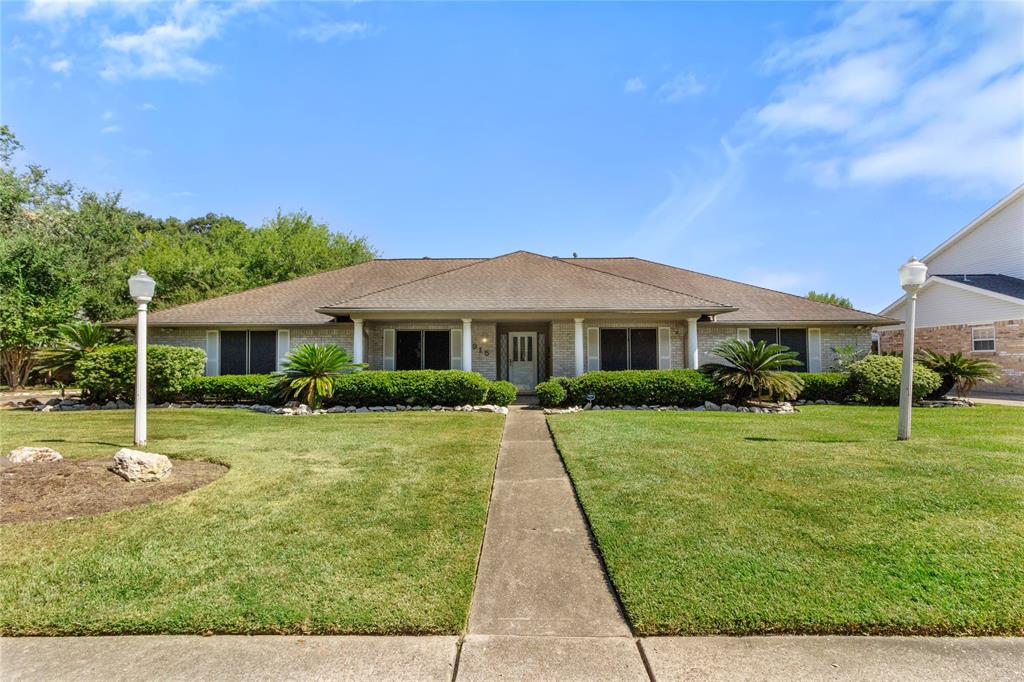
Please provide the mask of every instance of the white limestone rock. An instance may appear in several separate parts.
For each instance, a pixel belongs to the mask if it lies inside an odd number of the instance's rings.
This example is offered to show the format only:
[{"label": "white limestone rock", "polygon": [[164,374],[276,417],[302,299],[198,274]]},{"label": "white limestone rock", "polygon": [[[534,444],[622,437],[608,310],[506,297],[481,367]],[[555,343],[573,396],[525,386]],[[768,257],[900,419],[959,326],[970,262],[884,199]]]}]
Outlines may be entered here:
[{"label": "white limestone rock", "polygon": [[149,482],[162,480],[171,472],[172,464],[168,458],[163,455],[135,450],[128,448],[123,448],[114,453],[114,464],[110,470],[130,482]]},{"label": "white limestone rock", "polygon": [[11,463],[17,464],[57,462],[63,460],[62,454],[48,447],[36,447],[26,446],[14,449],[6,456]]}]

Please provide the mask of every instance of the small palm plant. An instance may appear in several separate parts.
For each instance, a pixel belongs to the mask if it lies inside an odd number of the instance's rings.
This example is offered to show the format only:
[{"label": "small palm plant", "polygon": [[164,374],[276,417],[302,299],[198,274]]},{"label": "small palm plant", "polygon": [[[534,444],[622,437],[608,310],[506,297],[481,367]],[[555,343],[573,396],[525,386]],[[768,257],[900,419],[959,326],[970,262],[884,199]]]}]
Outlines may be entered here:
[{"label": "small palm plant", "polygon": [[329,399],[333,395],[336,381],[340,376],[365,366],[353,363],[350,355],[342,347],[332,344],[303,344],[289,353],[284,362],[278,389],[283,397],[297,399],[313,408],[319,408],[325,399]]},{"label": "small palm plant", "polygon": [[75,322],[58,325],[59,340],[56,346],[42,350],[38,353],[40,369],[48,370],[54,373],[71,373],[80,359],[100,346],[114,341],[111,330],[99,323],[83,322]]},{"label": "small palm plant", "polygon": [[759,399],[776,399],[793,400],[803,388],[802,378],[784,368],[803,364],[797,358],[798,354],[779,344],[768,344],[764,341],[754,342],[748,340],[730,339],[717,346],[714,353],[730,364],[709,364],[703,368],[723,387],[733,400],[744,401],[753,396]]},{"label": "small palm plant", "polygon": [[929,350],[922,350],[917,355],[917,361],[940,374],[944,379],[940,397],[954,387],[959,398],[967,398],[978,383],[988,383],[993,381],[999,376],[999,367],[991,361],[964,357],[961,352],[956,352],[946,355]]}]

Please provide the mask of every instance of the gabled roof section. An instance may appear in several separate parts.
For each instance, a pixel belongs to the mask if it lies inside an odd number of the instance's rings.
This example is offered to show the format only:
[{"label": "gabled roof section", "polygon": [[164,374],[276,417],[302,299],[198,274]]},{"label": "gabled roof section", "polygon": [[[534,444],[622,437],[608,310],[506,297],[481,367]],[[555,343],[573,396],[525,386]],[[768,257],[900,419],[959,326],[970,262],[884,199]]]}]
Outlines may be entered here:
[{"label": "gabled roof section", "polygon": [[1024,196],[1024,184],[1021,184],[1002,199],[949,238],[936,247],[920,260],[927,264],[932,259],[972,232],[992,217],[1001,211],[1017,199]]},{"label": "gabled roof section", "polygon": [[1024,302],[1024,279],[1000,274],[938,274],[933,276],[953,283],[967,286],[987,292],[1018,299]]},{"label": "gabled roof section", "polygon": [[[156,326],[315,325],[331,323],[335,318],[315,311],[318,305],[339,296],[356,296],[480,261],[482,259],[378,259],[338,269],[297,278],[203,301],[149,313],[149,326]],[[135,325],[135,317],[109,323],[113,326]],[[157,283],[157,299],[161,292]]]},{"label": "gabled roof section", "polygon": [[579,258],[567,262],[578,262],[589,267],[671,289],[686,292],[694,296],[727,302],[739,310],[718,315],[716,321],[726,323],[783,322],[874,324],[893,322],[888,318],[862,311],[844,308],[794,295],[637,258]]},{"label": "gabled roof section", "polygon": [[675,289],[590,267],[584,262],[548,257],[524,251],[518,251],[489,259],[475,262],[362,295],[343,298],[317,309],[335,314],[362,311],[638,311],[696,311],[714,314],[734,310],[731,306]]}]

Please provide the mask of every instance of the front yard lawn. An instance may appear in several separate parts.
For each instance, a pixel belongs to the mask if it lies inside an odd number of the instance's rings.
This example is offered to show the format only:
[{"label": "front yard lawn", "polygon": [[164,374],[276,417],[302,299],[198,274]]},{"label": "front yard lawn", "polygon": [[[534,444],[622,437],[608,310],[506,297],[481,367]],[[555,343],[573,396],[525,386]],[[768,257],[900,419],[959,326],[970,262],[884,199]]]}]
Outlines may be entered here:
[{"label": "front yard lawn", "polygon": [[[176,498],[121,511],[69,520],[0,525],[0,634],[226,633],[458,633],[466,621],[503,420],[500,415],[449,413],[360,414],[286,418],[235,410],[196,409],[151,411],[149,450],[175,458],[212,460],[231,466],[225,475],[206,486]],[[41,413],[0,413],[0,455],[20,445],[47,445],[74,459],[109,457],[120,447],[132,445],[132,412]]]},{"label": "front yard lawn", "polygon": [[896,443],[896,408],[809,406],[796,415],[677,412],[596,412],[550,416],[549,421],[616,587],[635,628],[640,634],[877,633],[1024,635],[1024,408],[915,409],[913,441]]}]

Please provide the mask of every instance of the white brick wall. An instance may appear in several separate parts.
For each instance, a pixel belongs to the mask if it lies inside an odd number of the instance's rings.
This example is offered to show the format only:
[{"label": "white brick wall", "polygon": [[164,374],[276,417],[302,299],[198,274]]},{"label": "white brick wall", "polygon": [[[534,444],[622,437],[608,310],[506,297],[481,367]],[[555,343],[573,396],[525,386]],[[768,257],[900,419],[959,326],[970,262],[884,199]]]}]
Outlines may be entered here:
[{"label": "white brick wall", "polygon": [[193,347],[206,351],[206,328],[176,328],[172,329],[158,328],[149,328],[148,333],[148,341],[152,344]]},{"label": "white brick wall", "polygon": [[[367,321],[364,326],[368,335],[365,348],[366,360],[370,369],[383,370],[383,329],[436,331],[456,329],[461,333],[463,326],[461,319],[453,320],[421,321]],[[497,369],[496,326],[495,322],[475,321],[472,324],[472,337],[475,350],[463,349],[464,352],[473,352],[472,363],[473,370],[480,373],[486,378],[492,380],[496,379]]]},{"label": "white brick wall", "polygon": [[[865,327],[859,329],[854,326],[821,326],[812,328],[821,329],[822,370],[828,371],[836,358],[831,348],[853,343],[858,350],[871,351],[871,330]],[[737,330],[744,325],[723,325],[706,323],[698,325],[698,344],[701,364],[720,360],[713,352],[714,348],[724,340],[737,337]],[[806,368],[795,368],[799,371],[806,371]],[[794,328],[786,324],[785,328]]]}]

